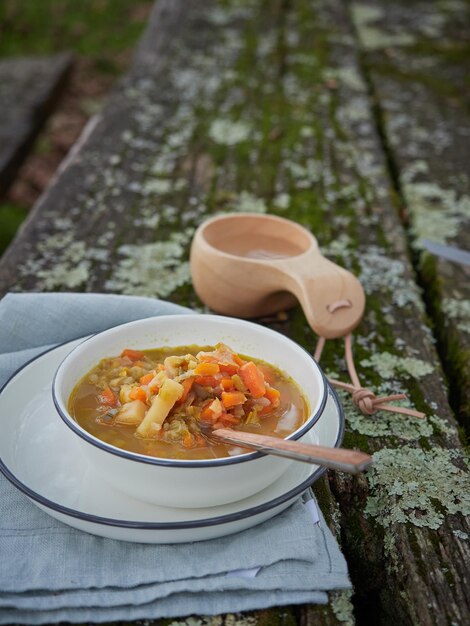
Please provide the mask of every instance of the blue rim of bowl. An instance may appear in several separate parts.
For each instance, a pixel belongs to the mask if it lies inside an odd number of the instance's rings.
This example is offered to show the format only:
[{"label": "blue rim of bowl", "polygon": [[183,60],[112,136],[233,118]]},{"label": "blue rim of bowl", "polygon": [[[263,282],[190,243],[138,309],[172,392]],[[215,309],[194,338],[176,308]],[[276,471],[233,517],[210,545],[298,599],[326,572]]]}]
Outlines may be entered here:
[{"label": "blue rim of bowl", "polygon": [[[259,514],[281,505],[301,494],[325,473],[326,468],[320,466],[304,481],[287,492],[265,503],[232,513],[198,520],[171,522],[144,522],[112,519],[82,512],[66,507],[47,498],[31,489],[17,478],[7,467],[0,457],[0,472],[17,488],[32,500],[45,507],[61,514],[88,522],[106,526],[144,530],[175,530],[214,526],[237,521]],[[334,447],[339,447],[343,441],[345,426],[344,412],[335,390],[326,383],[327,396],[331,395],[337,409],[339,421],[338,433]],[[19,373],[29,365],[46,354],[70,342],[65,342],[40,354],[21,366],[6,382],[0,389],[0,394]]]},{"label": "blue rim of bowl", "polygon": [[[97,333],[88,337],[73,349],[60,363],[54,375],[52,383],[52,396],[54,405],[60,417],[69,428],[82,439],[96,447],[106,452],[134,462],[162,466],[169,466],[175,468],[202,468],[231,465],[249,461],[267,456],[265,453],[259,452],[248,453],[231,457],[226,457],[214,459],[188,460],[156,458],[130,452],[110,445],[94,437],[80,427],[68,413],[64,413],[55,393],[57,375],[63,363],[72,353],[86,342],[101,334]],[[317,367],[323,383],[323,396],[317,410],[306,422],[302,427],[290,435],[285,439],[297,440],[310,430],[320,418],[326,405],[329,385],[323,371],[310,353],[301,346],[295,344],[314,362]],[[126,323],[114,326],[113,329],[130,323]],[[291,341],[288,337],[282,336]]]}]

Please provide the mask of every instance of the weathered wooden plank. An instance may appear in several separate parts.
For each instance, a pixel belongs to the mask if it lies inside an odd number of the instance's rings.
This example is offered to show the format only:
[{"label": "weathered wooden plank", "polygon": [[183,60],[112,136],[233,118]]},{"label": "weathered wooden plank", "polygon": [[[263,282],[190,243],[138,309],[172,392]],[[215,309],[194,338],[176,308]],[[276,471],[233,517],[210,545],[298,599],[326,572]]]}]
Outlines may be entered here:
[{"label": "weathered wooden plank", "polygon": [[468,164],[470,156],[470,6],[467,2],[384,2],[353,3],[352,10],[364,54],[364,62],[371,79],[390,159],[396,175],[395,183],[403,204],[403,218],[408,224],[420,279],[439,343],[439,349],[449,381],[452,403],[468,433],[470,433],[470,266],[453,262],[427,252],[425,239],[470,251],[470,181]]},{"label": "weathered wooden plank", "polygon": [[[468,518],[453,516],[454,501],[460,498],[460,488],[456,485],[446,494],[438,487],[439,479],[432,469],[445,459],[447,480],[452,474],[453,455],[460,456],[462,486],[468,483],[468,466],[460,450],[455,422],[448,408],[438,361],[423,321],[419,293],[413,285],[413,272],[406,255],[406,240],[393,210],[393,197],[388,191],[389,182],[383,177],[384,163],[366,102],[367,84],[358,82],[348,96],[348,86],[353,87],[352,75],[344,72],[346,62],[337,61],[344,75],[338,77],[336,118],[356,154],[356,167],[363,176],[365,196],[362,224],[358,224],[354,239],[361,244],[353,254],[347,248],[339,257],[359,264],[363,283],[369,295],[368,310],[357,350],[359,363],[368,383],[376,384],[382,378],[381,390],[407,388],[416,405],[424,407],[430,418],[426,425],[395,417],[366,418],[349,413],[350,432],[347,441],[365,444],[377,450],[375,470],[366,479],[355,481],[337,474],[332,477],[332,484],[341,506],[343,535],[356,588],[356,606],[359,623],[378,613],[381,623],[430,624],[464,623],[469,609],[468,590],[455,581],[468,578],[468,567],[462,559],[462,549],[468,554],[467,531],[462,532],[461,523],[467,528]],[[461,501],[458,506],[463,514],[469,514],[468,504]],[[433,493],[444,499],[433,505]],[[437,423],[432,414],[447,421]],[[349,48],[350,59],[354,60],[355,52]],[[381,291],[384,297],[380,302],[376,299]],[[343,54],[347,59],[347,39]],[[335,20],[330,8],[330,22]],[[441,517],[438,510],[448,512]]]},{"label": "weathered wooden plank", "polygon": [[9,59],[0,61],[0,195],[5,192],[13,180],[13,176],[27,154],[37,133],[50,112],[54,102],[60,92],[72,63],[72,57],[68,54],[60,54],[50,57],[27,57]]},{"label": "weathered wooden plank", "polygon": [[[15,289],[111,291],[169,296],[176,301],[200,306],[188,284],[187,248],[195,226],[202,217],[221,207],[239,202],[246,211],[265,203],[231,183],[217,192],[213,191],[214,180],[223,178],[233,167],[231,147],[238,145],[246,131],[251,135],[257,130],[240,122],[231,122],[232,113],[222,101],[228,96],[240,106],[246,92],[244,69],[257,54],[257,32],[264,32],[264,53],[274,61],[270,74],[276,76],[281,72],[276,40],[282,25],[284,11],[283,2],[266,3],[258,10],[257,3],[228,3],[224,8],[212,3],[162,1],[158,4],[138,51],[131,74],[111,100],[103,114],[91,122],[81,141],[63,168],[57,181],[43,197],[0,264],[0,291]],[[259,611],[235,617],[201,618],[200,624],[287,625],[296,623],[295,613],[287,607],[279,610]],[[336,625],[340,623],[330,607],[317,607],[318,624]],[[256,81],[261,84],[263,68],[256,71]],[[254,96],[252,106],[258,116],[258,104]],[[331,496],[323,494],[325,504]]]},{"label": "weathered wooden plank", "polygon": [[[404,624],[463,624],[470,607],[468,577],[468,471],[431,334],[407,252],[407,239],[395,207],[391,184],[372,113],[367,86],[360,73],[356,45],[345,8],[340,0],[292,0],[288,2],[230,2],[222,4],[186,2],[160,2],[156,18],[157,34],[148,35],[134,69],[39,205],[0,265],[0,291],[11,289],[114,291],[161,296],[200,307],[190,286],[187,259],[188,244],[197,223],[215,211],[271,211],[294,219],[313,230],[326,253],[359,274],[368,295],[367,312],[356,339],[356,356],[361,377],[378,392],[406,391],[415,405],[427,413],[427,420],[420,422],[390,414],[367,418],[348,405],[346,444],[376,452],[376,467],[365,477],[353,478],[337,474],[329,477],[338,505],[327,491],[323,509],[332,507],[355,586],[354,607],[359,623]],[[334,608],[305,607],[287,614],[306,624],[355,623],[348,598],[340,598]],[[316,339],[299,310],[266,322],[312,350]],[[328,371],[345,378],[341,344],[328,344],[323,362]],[[281,619],[285,613],[257,613],[253,619]],[[159,45],[157,58],[150,50]]]}]

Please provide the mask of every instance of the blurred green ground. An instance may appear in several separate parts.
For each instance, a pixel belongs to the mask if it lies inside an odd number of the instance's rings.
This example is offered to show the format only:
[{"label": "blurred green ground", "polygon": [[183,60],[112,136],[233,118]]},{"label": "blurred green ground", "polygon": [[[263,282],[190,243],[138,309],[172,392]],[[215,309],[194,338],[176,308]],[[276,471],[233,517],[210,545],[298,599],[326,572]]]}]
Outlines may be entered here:
[{"label": "blurred green ground", "polygon": [[[85,58],[89,60],[95,76],[118,76],[122,69],[122,63],[117,60],[120,54],[134,47],[144,28],[149,8],[153,4],[153,0],[0,0],[0,59],[14,56],[45,55],[65,51],[71,51],[80,58]],[[27,212],[27,208],[16,205],[4,198],[0,198],[0,254],[4,251]]]}]

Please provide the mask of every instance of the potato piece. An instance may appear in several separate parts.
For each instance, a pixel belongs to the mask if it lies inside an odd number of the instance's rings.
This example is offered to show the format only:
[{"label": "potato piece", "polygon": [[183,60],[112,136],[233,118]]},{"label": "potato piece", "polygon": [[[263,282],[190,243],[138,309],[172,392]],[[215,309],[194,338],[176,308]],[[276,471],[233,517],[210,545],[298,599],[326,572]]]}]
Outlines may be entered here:
[{"label": "potato piece", "polygon": [[165,371],[169,377],[173,378],[181,373],[180,371],[185,361],[184,357],[180,356],[170,356],[165,358],[164,363]]},{"label": "potato piece", "polygon": [[167,378],[164,382],[157,396],[155,397],[142,422],[136,431],[136,434],[142,437],[150,437],[160,430],[164,421],[175,404],[183,395],[184,389],[181,384],[171,379]]},{"label": "potato piece", "polygon": [[160,371],[155,375],[153,379],[149,382],[148,387],[151,393],[155,393],[154,392],[162,387],[164,383],[167,378],[167,375],[165,371]]},{"label": "potato piece", "polygon": [[115,420],[116,424],[133,425],[139,425],[144,418],[145,414],[147,410],[147,405],[140,400],[135,400],[124,404],[116,415]]},{"label": "potato piece", "polygon": [[164,367],[167,375],[173,379],[183,374],[186,374],[187,370],[195,368],[197,364],[197,360],[192,354],[187,354],[183,356],[170,356],[165,358],[164,363]]},{"label": "potato piece", "polygon": [[127,384],[123,384],[121,388],[119,393],[119,397],[121,404],[128,403],[132,400],[129,396],[130,393],[134,387],[134,385]]}]

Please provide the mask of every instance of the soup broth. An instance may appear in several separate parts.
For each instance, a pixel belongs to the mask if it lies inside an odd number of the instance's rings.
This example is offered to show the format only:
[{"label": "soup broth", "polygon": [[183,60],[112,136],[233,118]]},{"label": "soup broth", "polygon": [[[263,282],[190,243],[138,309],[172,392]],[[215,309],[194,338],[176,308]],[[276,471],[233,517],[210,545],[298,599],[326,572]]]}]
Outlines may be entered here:
[{"label": "soup broth", "polygon": [[84,429],[97,438],[116,447],[148,456],[178,459],[201,459],[225,457],[248,452],[247,450],[217,441],[211,434],[215,428],[229,428],[284,438],[299,428],[308,416],[308,406],[304,396],[294,381],[274,366],[255,358],[239,355],[223,344],[214,347],[186,346],[138,351],[126,350],[119,356],[105,358],[78,383],[69,398],[69,412]]}]

